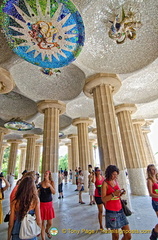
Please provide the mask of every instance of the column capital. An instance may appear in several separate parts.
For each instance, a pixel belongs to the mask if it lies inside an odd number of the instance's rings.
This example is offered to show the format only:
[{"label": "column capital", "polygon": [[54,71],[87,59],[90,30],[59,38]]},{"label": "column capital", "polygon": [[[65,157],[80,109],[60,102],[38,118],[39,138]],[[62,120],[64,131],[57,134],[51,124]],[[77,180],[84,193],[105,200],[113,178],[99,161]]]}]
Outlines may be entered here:
[{"label": "column capital", "polygon": [[108,85],[112,87],[113,91],[113,93],[116,93],[120,88],[122,84],[120,78],[119,79],[118,75],[111,73],[97,73],[87,78],[86,81],[83,91],[84,91],[85,95],[91,98],[92,98],[93,93],[93,89],[98,86],[101,85]]},{"label": "column capital", "polygon": [[145,120],[145,124],[144,127],[148,127],[153,124],[151,123],[154,123],[154,120]]},{"label": "column capital", "polygon": [[91,143],[95,143],[96,141],[96,139],[89,139],[90,144]]},{"label": "column capital", "polygon": [[138,124],[142,126],[145,124],[145,120],[143,119],[132,119],[132,123],[134,124]]},{"label": "column capital", "polygon": [[93,134],[97,134],[97,128],[94,128],[92,131]]},{"label": "column capital", "polygon": [[41,142],[36,142],[36,145],[34,146],[42,146],[44,144]]},{"label": "column capital", "polygon": [[0,133],[8,134],[10,131],[11,130],[1,127],[0,128]]},{"label": "column capital", "polygon": [[151,130],[146,128],[142,128],[142,132],[147,134],[151,132]]},{"label": "column capital", "polygon": [[3,142],[2,145],[2,147],[6,148],[10,145],[6,142]]},{"label": "column capital", "polygon": [[71,142],[68,142],[64,144],[67,146],[71,146]]},{"label": "column capital", "polygon": [[57,100],[44,100],[37,103],[38,110],[40,113],[44,113],[45,109],[51,108],[55,108],[59,110],[59,114],[63,114],[66,110],[66,104],[61,101]]},{"label": "column capital", "polygon": [[14,81],[10,73],[10,72],[5,69],[0,67],[0,94],[3,94],[11,92],[15,85]]},{"label": "column capital", "polygon": [[23,144],[19,146],[19,149],[26,149],[27,145],[25,144]]},{"label": "column capital", "polygon": [[136,112],[137,108],[135,104],[122,104],[115,106],[115,110],[116,114],[123,111],[127,111],[131,113],[129,114],[132,114]]},{"label": "column capital", "polygon": [[77,119],[73,119],[72,124],[72,125],[77,126],[78,124],[85,123],[89,126],[90,125],[93,123],[93,120],[89,118],[75,118]]},{"label": "column capital", "polygon": [[15,143],[19,144],[23,142],[22,140],[18,139],[9,139],[8,138],[7,143],[13,144],[11,143]]},{"label": "column capital", "polygon": [[27,134],[23,135],[23,138],[30,139],[28,138],[32,138],[33,140],[33,138],[38,139],[40,138],[40,136],[35,134]]},{"label": "column capital", "polygon": [[69,134],[67,137],[70,139],[77,137],[79,136],[76,134]]}]

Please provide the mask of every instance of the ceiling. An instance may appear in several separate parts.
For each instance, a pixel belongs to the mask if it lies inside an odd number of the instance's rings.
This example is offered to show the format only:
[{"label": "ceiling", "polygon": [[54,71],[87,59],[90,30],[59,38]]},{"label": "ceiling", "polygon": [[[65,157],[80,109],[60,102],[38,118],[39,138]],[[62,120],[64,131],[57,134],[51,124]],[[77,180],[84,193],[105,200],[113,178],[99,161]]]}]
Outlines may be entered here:
[{"label": "ceiling", "polygon": [[[65,136],[73,133],[77,133],[76,127],[72,126],[72,119],[79,117],[89,117],[94,119],[93,127],[95,128],[95,117],[93,99],[87,98],[82,91],[86,77],[98,73],[114,73],[118,74],[122,82],[121,88],[114,96],[114,104],[117,105],[123,103],[133,103],[137,105],[137,111],[133,114],[133,118],[153,119],[158,118],[158,20],[157,16],[158,8],[158,2],[154,0],[133,0],[129,1],[123,0],[73,0],[83,19],[85,30],[85,44],[80,54],[76,60],[68,66],[60,69],[61,73],[57,75],[48,76],[41,72],[40,68],[22,59],[12,52],[4,36],[3,32],[0,32],[0,67],[9,71],[14,81],[15,85],[12,91],[6,94],[0,94],[0,126],[3,126],[5,121],[18,117],[28,121],[35,123],[35,129],[27,133],[42,134],[44,116],[37,111],[37,102],[41,100],[45,100],[49,99],[62,101],[66,103],[66,112],[60,118],[60,131],[64,132]],[[112,13],[124,3],[125,5],[130,4],[138,7],[141,17],[142,26],[137,31],[136,39],[132,41],[128,39],[122,44],[118,44],[108,36],[109,22]],[[17,138],[22,138],[22,132],[12,131],[4,139]],[[96,137],[91,133],[89,133],[91,138]],[[1,5],[3,0],[0,0]]]}]

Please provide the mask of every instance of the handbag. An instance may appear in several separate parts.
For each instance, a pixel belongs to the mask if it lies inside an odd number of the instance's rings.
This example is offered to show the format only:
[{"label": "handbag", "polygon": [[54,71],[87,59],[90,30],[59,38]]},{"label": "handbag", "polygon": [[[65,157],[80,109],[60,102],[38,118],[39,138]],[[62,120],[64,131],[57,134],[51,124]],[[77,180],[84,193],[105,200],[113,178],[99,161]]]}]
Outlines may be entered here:
[{"label": "handbag", "polygon": [[24,216],[24,217],[21,222],[20,232],[19,233],[19,238],[22,239],[30,239],[34,237],[35,237],[41,233],[41,228],[38,226],[36,222],[36,218],[35,214],[33,215],[32,215],[28,213]]},{"label": "handbag", "polygon": [[9,222],[10,215],[10,211],[9,211],[4,218],[4,222]]},{"label": "handbag", "polygon": [[121,200],[122,208],[126,216],[128,216],[132,215],[132,213],[130,209],[128,208],[127,204],[127,200],[119,199]]}]

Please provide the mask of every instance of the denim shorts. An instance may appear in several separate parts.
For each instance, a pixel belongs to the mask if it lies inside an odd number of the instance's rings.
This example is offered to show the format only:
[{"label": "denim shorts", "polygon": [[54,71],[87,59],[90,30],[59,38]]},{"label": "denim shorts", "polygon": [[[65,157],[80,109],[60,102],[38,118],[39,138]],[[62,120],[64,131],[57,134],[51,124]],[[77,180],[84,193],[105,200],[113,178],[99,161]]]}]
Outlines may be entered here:
[{"label": "denim shorts", "polygon": [[158,201],[156,201],[152,200],[152,206],[155,212],[157,212],[158,210]]},{"label": "denim shorts", "polygon": [[106,214],[105,218],[106,222],[106,228],[114,229],[118,229],[123,227],[124,226],[129,224],[129,223],[122,209],[119,211],[114,211],[106,210]]}]

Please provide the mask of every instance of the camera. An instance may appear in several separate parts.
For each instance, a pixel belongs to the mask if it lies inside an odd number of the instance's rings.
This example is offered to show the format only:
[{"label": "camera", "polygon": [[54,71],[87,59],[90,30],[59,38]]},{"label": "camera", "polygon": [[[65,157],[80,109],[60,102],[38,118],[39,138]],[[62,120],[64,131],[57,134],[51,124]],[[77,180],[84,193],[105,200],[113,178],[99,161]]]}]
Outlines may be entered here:
[{"label": "camera", "polygon": [[121,189],[121,194],[125,193],[125,190],[123,189]]}]

